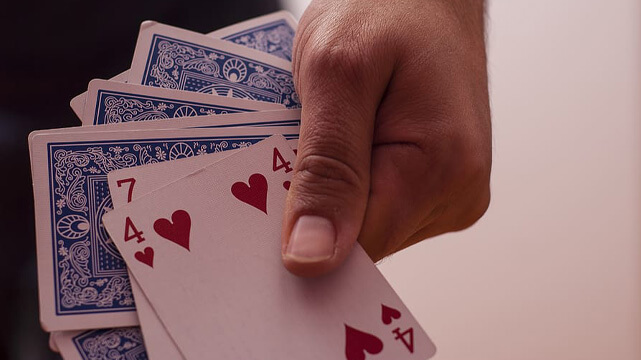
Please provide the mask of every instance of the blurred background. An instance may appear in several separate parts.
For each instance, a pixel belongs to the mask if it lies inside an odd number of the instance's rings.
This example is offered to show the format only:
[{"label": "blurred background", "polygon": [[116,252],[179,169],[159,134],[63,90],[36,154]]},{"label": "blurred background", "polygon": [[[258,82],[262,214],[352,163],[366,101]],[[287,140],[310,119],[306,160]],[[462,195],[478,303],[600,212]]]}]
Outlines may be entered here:
[{"label": "blurred background", "polygon": [[[488,1],[488,50],[494,138],[493,199],[486,216],[469,230],[432,239],[386,259],[378,266],[438,346],[437,360],[641,359],[641,3],[637,0],[590,1],[546,0],[535,2],[522,0]],[[31,130],[80,125],[67,103],[72,97],[84,91],[91,78],[108,78],[129,67],[140,21],[152,19],[203,33],[284,7],[300,17],[308,0],[211,2],[162,0],[146,3],[116,0],[104,3],[74,1],[4,4],[0,19],[0,28],[5,35],[0,63],[0,145],[3,193],[0,199],[0,226],[4,230],[0,266],[0,359],[58,359],[47,347],[47,336],[39,327],[38,318],[33,209],[27,138]]]}]

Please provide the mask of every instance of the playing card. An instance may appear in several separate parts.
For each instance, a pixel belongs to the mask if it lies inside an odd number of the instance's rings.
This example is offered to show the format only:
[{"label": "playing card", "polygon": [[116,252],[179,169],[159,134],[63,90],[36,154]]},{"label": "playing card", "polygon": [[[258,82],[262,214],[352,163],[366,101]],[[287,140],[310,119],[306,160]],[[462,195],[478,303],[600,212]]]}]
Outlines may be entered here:
[{"label": "playing card", "polygon": [[[84,92],[71,99],[70,106],[78,118],[82,121],[83,117],[84,109],[86,102],[87,96],[87,92]],[[110,78],[109,81],[118,82],[123,82],[123,83],[127,81],[128,73],[129,70],[125,70],[125,71]]]},{"label": "playing card", "polygon": [[145,341],[145,348],[151,359],[156,359],[161,360],[165,359],[170,360],[180,360],[184,358],[176,344],[158,317],[146,296],[133,276],[130,275],[131,286],[135,297],[137,306],[137,311],[141,325],[140,330],[143,334]]},{"label": "playing card", "polygon": [[275,110],[284,109],[281,105],[263,102],[204,94],[124,83],[106,80],[95,79],[89,83],[87,99],[82,119],[83,125],[98,125],[116,123],[166,119],[174,118],[222,114],[263,110]]},{"label": "playing card", "polygon": [[48,345],[51,351],[58,353],[60,352],[57,345],[55,341],[55,336],[56,332],[53,332],[49,334],[49,336]]},{"label": "playing card", "polygon": [[[98,127],[75,127],[46,130],[48,134],[59,133],[71,134],[77,132],[116,131],[163,129],[198,128],[213,127],[218,127],[222,128],[227,127],[252,126],[300,126],[300,109],[290,109],[288,110],[262,111],[260,112],[211,115],[199,117],[187,118],[174,118],[159,122],[133,122],[112,124],[108,124]],[[31,142],[29,142],[30,152],[30,157],[33,153],[31,150]],[[289,141],[297,144],[297,138]],[[33,158],[31,160],[32,167],[34,165]],[[32,168],[32,174],[35,172]]]},{"label": "playing card", "polygon": [[[215,38],[220,38],[224,37],[224,40],[271,54],[291,61],[291,50],[293,47],[293,39],[297,26],[297,22],[289,12],[285,11],[279,11],[274,13],[255,18],[212,32],[206,35]],[[73,110],[80,119],[82,119],[87,93],[85,92],[71,99],[70,105]],[[121,82],[127,82],[128,70],[127,70],[109,79],[112,81]]]},{"label": "playing card", "polygon": [[289,185],[294,156],[283,137],[274,136],[215,163],[104,215],[102,221],[162,323],[186,359],[216,358],[265,359],[299,358],[312,359],[425,359],[433,355],[435,349],[428,337],[358,244],[343,266],[329,275],[314,279],[301,279],[287,272],[281,262],[280,236],[284,201]]},{"label": "playing card", "polygon": [[[113,208],[118,208],[135,199],[152,191],[165,186],[197,170],[213,164],[218,161],[237,152],[244,146],[236,150],[232,150],[200,156],[179,159],[172,161],[160,162],[151,164],[120,169],[112,171],[107,175]],[[297,147],[298,139],[288,140],[288,144],[293,148]]]},{"label": "playing card", "polygon": [[[300,126],[300,109],[290,109],[288,110],[278,110],[247,113],[241,113],[214,115],[209,115],[200,117],[184,118],[174,118],[159,122],[128,122],[124,123],[108,124],[98,127],[73,127],[47,130],[47,134],[60,133],[88,132],[105,131],[121,131],[136,130],[193,128],[216,127],[261,126]],[[29,142],[30,156],[32,155],[31,146],[31,142]],[[33,159],[31,159],[31,164],[34,164]]]},{"label": "playing card", "polygon": [[300,102],[294,88],[290,62],[262,52],[186,30],[146,20],[141,26],[132,63],[127,82],[150,86],[222,95],[282,104],[290,108],[300,107]]},{"label": "playing card", "polygon": [[[109,187],[114,210],[139,197],[173,182],[197,170],[210,165],[240,150],[240,149],[217,153],[146,165],[121,169],[113,171],[108,174]],[[157,317],[146,297],[133,277],[130,276],[131,287],[136,304],[137,313],[147,346],[147,350],[152,358],[178,359],[182,358],[175,344]],[[297,147],[297,139],[288,140],[288,144],[293,148]]]},{"label": "playing card", "polygon": [[256,142],[272,134],[285,134],[292,139],[298,136],[298,127],[277,126],[279,127],[174,129],[154,130],[75,132],[67,133],[42,131],[32,133],[30,139],[36,219],[37,253],[41,324],[47,331],[138,325],[134,302],[124,262],[102,225],[100,216],[113,207],[107,183],[107,173],[117,169],[234,149]]},{"label": "playing card", "polygon": [[55,340],[59,347],[62,357],[66,360],[108,360],[115,359],[139,360],[156,359],[147,355],[144,344],[142,335],[138,327],[128,327],[124,328],[100,329],[85,331],[67,331],[56,333]]},{"label": "playing card", "polygon": [[270,14],[258,17],[229,26],[215,31],[208,34],[208,36],[225,40],[260,51],[291,61],[292,57],[293,40],[297,26],[297,22],[291,13],[287,11],[279,11]]},{"label": "playing card", "polygon": [[278,126],[300,126],[300,109],[287,109],[285,110],[271,110],[267,111],[212,115],[194,117],[172,118],[161,121],[135,122],[127,122],[123,123],[107,124],[99,126],[79,126],[46,130],[48,134],[57,133],[86,133],[124,131],[162,129],[208,128],[249,127]]}]

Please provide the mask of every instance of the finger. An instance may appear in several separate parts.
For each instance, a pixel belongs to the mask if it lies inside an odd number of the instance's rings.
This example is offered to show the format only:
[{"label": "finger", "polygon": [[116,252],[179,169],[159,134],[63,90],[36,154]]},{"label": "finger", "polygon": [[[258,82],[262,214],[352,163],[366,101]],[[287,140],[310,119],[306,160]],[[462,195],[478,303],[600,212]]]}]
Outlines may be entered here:
[{"label": "finger", "polygon": [[296,57],[294,65],[297,88],[302,104],[302,119],[295,171],[287,200],[282,239],[282,255],[284,264],[288,270],[297,275],[308,276],[320,275],[337,267],[346,257],[358,236],[366,209],[369,189],[371,148],[376,110],[390,76],[393,62],[386,54],[377,54],[374,46],[336,34],[331,26],[304,29],[297,41]]},{"label": "finger", "polygon": [[[413,127],[405,123],[408,132],[422,134],[427,141],[415,141],[376,143],[372,155],[370,197],[359,241],[370,256],[375,261],[427,238],[447,232],[461,230],[473,225],[483,214],[489,205],[489,166],[486,159],[469,146],[476,142],[469,136],[440,127],[439,136],[431,136],[421,126]],[[402,119],[395,118],[397,122],[403,122]]]},{"label": "finger", "polygon": [[[487,90],[476,84],[476,78],[456,76],[465,65],[455,61],[439,61],[406,53],[399,55],[395,72],[377,112],[377,125],[372,154],[370,197],[359,240],[372,259],[377,260],[419,240],[470,226],[482,215],[489,201],[489,177],[491,165],[489,110],[487,106]],[[406,64],[421,64],[421,72]]]}]

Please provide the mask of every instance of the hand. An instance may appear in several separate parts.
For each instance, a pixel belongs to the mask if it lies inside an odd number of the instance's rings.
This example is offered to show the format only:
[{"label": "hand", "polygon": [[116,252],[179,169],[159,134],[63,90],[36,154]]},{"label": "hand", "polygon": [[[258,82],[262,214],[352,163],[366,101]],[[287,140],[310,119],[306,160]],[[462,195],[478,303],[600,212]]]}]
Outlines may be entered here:
[{"label": "hand", "polygon": [[314,0],[301,19],[295,40],[293,65],[295,84],[303,105],[301,130],[295,171],[287,200],[282,237],[283,263],[290,272],[303,276],[316,276],[329,272],[343,262],[357,239],[374,261],[433,236],[470,227],[483,215],[490,202],[489,180],[491,164],[491,131],[484,36],[484,3],[477,0]]}]

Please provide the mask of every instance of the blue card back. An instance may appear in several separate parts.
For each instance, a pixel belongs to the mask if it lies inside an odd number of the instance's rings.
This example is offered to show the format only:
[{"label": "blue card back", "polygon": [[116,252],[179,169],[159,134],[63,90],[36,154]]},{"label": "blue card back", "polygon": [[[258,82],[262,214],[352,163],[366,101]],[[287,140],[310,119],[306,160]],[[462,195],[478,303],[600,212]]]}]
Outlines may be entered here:
[{"label": "blue card back", "polygon": [[[55,315],[103,314],[136,311],[125,263],[102,225],[101,216],[113,207],[107,181],[107,175],[111,170],[154,163],[244,147],[264,139],[269,135],[242,136],[194,136],[178,138],[95,141],[74,141],[48,142],[46,146],[50,202],[48,211],[51,218],[51,233],[54,281]],[[289,139],[299,138],[297,134],[284,135]]]},{"label": "blue card back", "polygon": [[293,40],[295,35],[295,31],[286,20],[282,19],[275,21],[222,37],[222,39],[257,50],[291,61],[292,57]]},{"label": "blue card back", "polygon": [[289,108],[300,108],[300,101],[295,91],[291,72],[260,61],[229,53],[229,52],[154,33],[152,37],[147,59],[140,83],[144,85],[204,93],[214,93],[219,95],[263,101],[282,104]]},{"label": "blue card back", "polygon": [[148,360],[149,358],[146,351],[141,331],[139,327],[129,327],[127,328],[119,328],[92,330],[84,332],[72,338],[73,343],[81,359],[86,360],[110,359],[135,360]]},{"label": "blue card back", "polygon": [[156,120],[183,117],[222,114],[255,111],[252,110],[228,106],[207,104],[190,101],[184,101],[173,99],[108,90],[99,90],[97,93],[97,105],[93,119],[93,125],[129,122],[136,121]]}]

